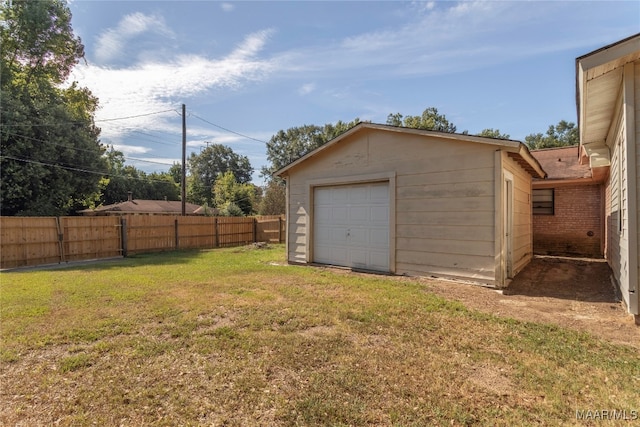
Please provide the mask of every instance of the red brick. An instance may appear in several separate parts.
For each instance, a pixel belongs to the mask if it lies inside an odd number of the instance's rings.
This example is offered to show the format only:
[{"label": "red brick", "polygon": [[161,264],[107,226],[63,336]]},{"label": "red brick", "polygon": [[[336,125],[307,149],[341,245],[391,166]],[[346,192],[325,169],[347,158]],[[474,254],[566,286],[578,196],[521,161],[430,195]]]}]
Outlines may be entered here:
[{"label": "red brick", "polygon": [[572,185],[554,187],[554,215],[533,215],[534,254],[598,257],[603,257],[602,248],[602,187],[598,185]]}]

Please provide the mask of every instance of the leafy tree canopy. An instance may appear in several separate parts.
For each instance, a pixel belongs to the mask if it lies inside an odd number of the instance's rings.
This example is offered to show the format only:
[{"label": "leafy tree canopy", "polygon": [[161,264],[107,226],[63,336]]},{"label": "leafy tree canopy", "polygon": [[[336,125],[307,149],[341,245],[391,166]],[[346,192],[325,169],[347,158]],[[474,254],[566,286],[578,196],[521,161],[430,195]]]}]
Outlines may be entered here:
[{"label": "leafy tree canopy", "polygon": [[0,4],[1,21],[0,30],[0,98],[2,103],[0,122],[0,173],[1,177],[0,208],[2,215],[59,215],[71,213],[87,206],[94,200],[105,164],[102,154],[104,150],[98,139],[100,130],[95,126],[94,117],[98,101],[90,92],[74,83],[66,87],[60,86],[83,55],[83,44],[73,33],[71,26],[71,14],[65,2],[57,0],[28,1],[16,0]]},{"label": "leafy tree canopy", "polygon": [[267,144],[267,157],[270,163],[270,167],[264,167],[261,172],[262,176],[270,178],[273,173],[278,170],[333,139],[360,123],[360,119],[357,118],[350,122],[339,121],[334,124],[325,124],[324,126],[310,125],[305,125],[298,127],[293,127],[285,131],[281,130],[273,136]]},{"label": "leafy tree canopy", "polygon": [[214,202],[215,206],[223,216],[237,216],[250,215],[255,213],[254,204],[257,205],[256,200],[257,194],[255,186],[249,183],[238,183],[232,171],[228,171],[223,174],[219,175],[215,183],[213,192],[214,194]]},{"label": "leafy tree canopy", "polygon": [[266,188],[262,199],[260,203],[259,212],[260,215],[280,215],[285,214],[286,206],[286,189],[284,185],[276,179],[272,179]]},{"label": "leafy tree canopy", "polygon": [[387,124],[394,126],[437,131],[441,132],[454,133],[456,132],[456,126],[446,119],[445,115],[439,113],[437,109],[438,108],[430,107],[424,110],[421,116],[408,116],[404,117],[401,113],[389,114],[387,118]]},{"label": "leafy tree canopy", "polygon": [[109,149],[105,155],[107,161],[109,175],[103,179],[100,186],[101,191],[99,202],[104,205],[117,203],[128,200],[129,190],[135,199],[158,200],[170,200],[175,201],[180,200],[180,189],[178,184],[174,180],[173,176],[168,172],[153,173],[148,174],[130,165],[125,165],[125,159],[123,153],[113,149]]},{"label": "leafy tree canopy", "polygon": [[476,135],[478,136],[487,137],[497,139],[510,139],[510,135],[501,133],[499,129],[486,128]]},{"label": "leafy tree canopy", "polygon": [[79,37],[74,36],[71,24],[71,13],[64,0],[41,0],[37,1],[21,0],[13,0],[2,5],[0,11],[4,25],[0,26],[2,46],[3,72],[14,74],[22,74],[27,84],[36,79],[47,81],[57,84],[62,83],[66,80],[73,68],[84,55],[84,47]]},{"label": "leafy tree canopy", "polygon": [[180,185],[182,181],[182,168],[181,163],[174,162],[172,166],[170,168],[168,172],[171,177],[173,178],[174,182]]},{"label": "leafy tree canopy", "polygon": [[231,148],[221,144],[211,144],[198,154],[192,153],[188,159],[188,168],[190,172],[190,176],[188,182],[188,201],[202,205],[214,206],[214,185],[219,176],[223,175],[227,172],[231,172],[239,184],[244,184],[250,182],[252,177],[253,169],[250,164],[248,157],[241,155],[235,153]]},{"label": "leafy tree canopy", "polygon": [[551,148],[576,145],[579,144],[579,131],[575,124],[575,123],[562,120],[556,125],[550,125],[546,133],[545,134],[539,133],[531,134],[525,137],[525,143],[530,149],[535,150],[545,148]]}]

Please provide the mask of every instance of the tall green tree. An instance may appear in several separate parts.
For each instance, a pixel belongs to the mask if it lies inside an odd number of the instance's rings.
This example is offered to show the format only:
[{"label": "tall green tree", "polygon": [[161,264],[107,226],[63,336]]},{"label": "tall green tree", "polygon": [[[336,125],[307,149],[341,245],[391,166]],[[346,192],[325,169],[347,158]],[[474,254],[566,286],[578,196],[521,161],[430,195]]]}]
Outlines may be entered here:
[{"label": "tall green tree", "polygon": [[424,110],[422,114],[418,116],[406,116],[406,117],[399,113],[389,114],[387,118],[386,124],[394,126],[428,130],[450,133],[455,133],[457,129],[455,125],[448,120],[444,114],[440,114],[436,108],[432,107],[429,107]]},{"label": "tall green tree", "polygon": [[112,148],[106,152],[105,156],[108,166],[108,173],[101,183],[101,194],[99,199],[101,204],[106,205],[122,202],[128,200],[128,192],[132,193],[133,198],[137,199],[156,200],[170,200],[175,201],[180,200],[180,189],[178,184],[174,180],[173,176],[168,172],[156,172],[149,174],[130,165],[126,165],[123,153]]},{"label": "tall green tree", "polygon": [[252,215],[255,211],[254,206],[257,194],[255,186],[250,183],[238,183],[232,171],[228,171],[223,174],[219,175],[214,185],[214,206],[219,209],[221,215],[230,216]]},{"label": "tall green tree", "polygon": [[173,178],[174,182],[180,185],[182,181],[182,167],[180,163],[174,162],[170,168],[168,172],[171,177]]},{"label": "tall green tree", "polygon": [[273,135],[267,144],[267,155],[270,165],[262,168],[261,176],[271,179],[273,173],[292,162],[326,143],[360,123],[360,119],[357,118],[350,122],[339,121],[334,124],[325,124],[324,126],[312,125],[305,125],[278,131],[275,135]]},{"label": "tall green tree", "polygon": [[476,135],[478,136],[487,137],[497,139],[510,139],[510,135],[501,133],[499,129],[486,128]]},{"label": "tall green tree", "polygon": [[57,0],[43,0],[37,1],[15,0],[1,4],[0,47],[0,188],[0,210],[2,215],[58,215],[71,213],[88,205],[95,197],[105,164],[102,154],[104,150],[98,139],[100,131],[94,124],[94,115],[99,101],[87,90],[74,83],[65,87],[61,86],[85,52],[80,39],[72,33],[71,14],[65,2]]},{"label": "tall green tree", "polygon": [[528,147],[533,150],[559,147],[570,146],[579,144],[579,131],[575,123],[562,120],[556,125],[550,125],[546,133],[545,134],[539,133],[531,134],[525,137],[525,142]]},{"label": "tall green tree", "polygon": [[280,215],[285,214],[286,206],[286,187],[277,180],[273,179],[268,184],[264,192],[264,194],[260,203],[258,211],[260,215]]},{"label": "tall green tree", "polygon": [[188,160],[188,167],[190,174],[190,178],[188,181],[188,201],[203,205],[214,206],[214,185],[219,175],[223,175],[230,170],[238,183],[244,184],[251,181],[253,170],[248,157],[235,153],[231,148],[221,144],[212,144],[197,154],[192,152]]},{"label": "tall green tree", "polygon": [[148,197],[149,200],[169,200],[176,201],[180,200],[180,185],[174,181],[174,179],[170,172],[155,172],[146,175],[149,188]]}]

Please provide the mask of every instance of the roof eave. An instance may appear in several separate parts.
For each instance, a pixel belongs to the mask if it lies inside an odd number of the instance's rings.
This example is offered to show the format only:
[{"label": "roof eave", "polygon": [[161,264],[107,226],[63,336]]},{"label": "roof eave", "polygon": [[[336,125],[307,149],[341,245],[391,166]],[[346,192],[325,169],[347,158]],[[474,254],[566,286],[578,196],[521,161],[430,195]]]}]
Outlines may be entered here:
[{"label": "roof eave", "polygon": [[503,150],[512,155],[515,161],[534,178],[545,178],[547,174],[538,161],[530,152],[526,145],[519,142],[517,147],[509,148],[507,147]]},{"label": "roof eave", "polygon": [[530,154],[522,142],[513,140],[503,139],[498,139],[462,134],[441,132],[377,124],[362,122],[330,141],[303,156],[275,172],[274,175],[282,178],[288,175],[289,170],[293,168],[333,146],[357,132],[363,129],[376,129],[389,132],[394,132],[408,134],[436,136],[440,138],[461,141],[475,142],[488,145],[492,145],[515,152],[520,152],[523,146],[526,151],[527,162],[533,163],[532,167],[539,173],[545,174],[539,164]]},{"label": "roof eave", "polygon": [[355,126],[333,139],[329,141],[312,151],[301,157],[297,159],[280,169],[276,171],[273,175],[277,176],[282,178],[286,176],[288,171],[292,168],[312,157],[316,156],[317,154],[338,143],[342,140],[346,138],[350,135],[358,131],[365,123],[361,122]]},{"label": "roof eave", "polygon": [[[576,104],[580,143],[581,146],[591,145],[595,147],[604,146],[605,141],[594,141],[588,140],[587,132],[589,116],[586,95],[589,86],[588,71],[606,64],[626,56],[635,56],[637,59],[637,53],[640,49],[640,32],[620,41],[613,43],[576,58]],[[617,94],[611,94],[608,96],[617,96]]]}]

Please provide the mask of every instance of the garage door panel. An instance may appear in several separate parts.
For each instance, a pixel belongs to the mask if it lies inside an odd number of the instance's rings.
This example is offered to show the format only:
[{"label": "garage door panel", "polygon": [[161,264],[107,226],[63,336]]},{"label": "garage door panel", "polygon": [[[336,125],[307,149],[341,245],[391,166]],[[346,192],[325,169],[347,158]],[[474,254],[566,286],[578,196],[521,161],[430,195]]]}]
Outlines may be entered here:
[{"label": "garage door panel", "polygon": [[376,202],[388,203],[389,197],[389,190],[388,185],[376,185],[370,187],[370,200]]},{"label": "garage door panel", "polygon": [[370,217],[372,222],[381,223],[385,225],[389,225],[389,210],[388,206],[372,206],[370,209]]},{"label": "garage door panel", "polygon": [[315,213],[315,217],[314,219],[317,224],[327,224],[331,222],[332,215],[331,212],[331,208],[326,206],[317,206],[316,204]]},{"label": "garage door panel", "polygon": [[316,207],[321,206],[330,206],[331,204],[331,199],[332,193],[328,191],[326,192],[315,192],[314,195],[314,203]]},{"label": "garage door panel", "polygon": [[332,243],[343,245],[347,243],[347,229],[344,227],[334,227],[330,229],[329,237],[330,237]]},{"label": "garage door panel", "polygon": [[389,271],[389,194],[388,183],[376,183],[327,187],[318,187],[314,189],[314,262],[325,263],[367,269]]},{"label": "garage door panel", "polygon": [[351,259],[352,267],[362,268],[366,268],[369,264],[368,259],[369,261],[368,251],[359,249],[352,249],[349,254]]},{"label": "garage door panel", "polygon": [[316,241],[326,241],[331,238],[330,237],[329,232],[330,234],[331,228],[323,226],[316,226],[314,232]]},{"label": "garage door panel", "polygon": [[346,248],[342,247],[327,246],[321,245],[320,246],[316,246],[314,254],[314,261],[320,263],[332,264],[339,265],[338,262],[347,258],[347,252]]},{"label": "garage door panel", "polygon": [[388,269],[388,251],[374,251],[369,252],[369,263],[373,268],[371,269],[379,270]]},{"label": "garage door panel", "polygon": [[331,207],[331,215],[330,220],[332,224],[348,224],[348,210],[346,206],[344,207]]},{"label": "garage door panel", "polygon": [[369,230],[362,228],[350,228],[348,231],[349,244],[353,246],[354,245],[358,246],[363,245],[367,245],[369,242]]},{"label": "garage door panel", "polygon": [[334,187],[330,190],[331,194],[331,202],[332,204],[341,203],[345,203],[349,200],[349,196],[348,189],[346,188]]},{"label": "garage door panel", "polygon": [[370,220],[370,208],[366,206],[353,206],[349,208],[349,221],[353,223],[353,222],[357,222],[368,223]]},{"label": "garage door panel", "polygon": [[369,231],[369,243],[371,246],[382,247],[389,247],[389,234],[387,229],[373,229]]},{"label": "garage door panel", "polygon": [[365,187],[351,187],[348,192],[349,196],[349,202],[358,204],[363,203],[367,203],[370,199],[370,193],[369,188]]}]

